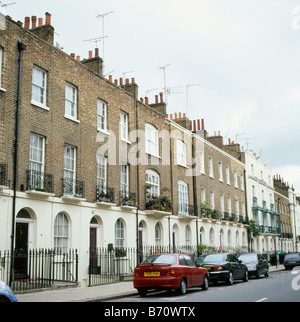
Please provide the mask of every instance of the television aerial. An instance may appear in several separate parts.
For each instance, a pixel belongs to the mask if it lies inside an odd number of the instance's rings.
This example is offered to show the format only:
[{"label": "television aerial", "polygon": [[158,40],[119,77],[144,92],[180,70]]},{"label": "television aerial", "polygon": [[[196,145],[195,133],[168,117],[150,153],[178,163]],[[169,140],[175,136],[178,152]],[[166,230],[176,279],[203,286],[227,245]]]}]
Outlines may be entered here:
[{"label": "television aerial", "polygon": [[1,0],[0,3],[0,13],[2,13],[2,9],[8,6],[16,4],[16,2],[5,4],[4,2],[3,4]]}]

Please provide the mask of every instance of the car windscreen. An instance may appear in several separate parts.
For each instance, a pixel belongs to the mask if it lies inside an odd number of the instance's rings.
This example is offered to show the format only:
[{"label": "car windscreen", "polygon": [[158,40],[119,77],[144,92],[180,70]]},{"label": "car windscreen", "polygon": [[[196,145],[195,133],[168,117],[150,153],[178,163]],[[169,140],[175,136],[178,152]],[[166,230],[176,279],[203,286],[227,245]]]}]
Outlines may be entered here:
[{"label": "car windscreen", "polygon": [[176,257],[175,255],[167,254],[157,254],[159,255],[154,255],[150,256],[145,260],[141,263],[144,264],[150,263],[161,264],[169,264],[171,265],[176,264]]},{"label": "car windscreen", "polygon": [[291,259],[295,260],[299,260],[300,255],[297,253],[291,253],[293,254],[288,254],[285,256],[285,260],[293,260]]},{"label": "car windscreen", "polygon": [[241,255],[237,258],[240,260],[244,262],[256,262],[257,260],[257,255],[255,254],[243,254],[245,255]]},{"label": "car windscreen", "polygon": [[208,255],[200,256],[197,260],[198,263],[203,263],[208,262],[206,263],[211,262],[209,263],[220,262],[225,261],[225,255],[223,254],[212,254]]}]

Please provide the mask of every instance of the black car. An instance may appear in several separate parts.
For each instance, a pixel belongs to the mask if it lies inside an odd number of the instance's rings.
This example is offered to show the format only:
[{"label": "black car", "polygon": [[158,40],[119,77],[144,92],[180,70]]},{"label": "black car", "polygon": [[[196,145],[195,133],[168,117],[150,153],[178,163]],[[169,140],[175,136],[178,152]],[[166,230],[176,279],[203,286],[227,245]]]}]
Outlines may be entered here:
[{"label": "black car", "polygon": [[241,263],[241,262],[235,255],[228,253],[217,253],[213,254],[209,254],[198,256],[197,263],[208,270],[210,275],[210,279],[212,282],[225,281],[231,286],[235,280],[242,280],[246,282],[248,281],[248,270],[246,265]]},{"label": "black car", "polygon": [[300,253],[289,253],[291,254],[286,254],[284,259],[283,264],[286,270],[294,268],[296,266],[300,266]]},{"label": "black car", "polygon": [[242,263],[246,265],[248,269],[248,272],[249,276],[255,276],[256,278],[260,278],[262,273],[263,274],[267,277],[269,276],[269,266],[268,262],[261,254],[255,253],[249,253],[247,254],[243,254],[238,257],[238,259],[242,261]]}]

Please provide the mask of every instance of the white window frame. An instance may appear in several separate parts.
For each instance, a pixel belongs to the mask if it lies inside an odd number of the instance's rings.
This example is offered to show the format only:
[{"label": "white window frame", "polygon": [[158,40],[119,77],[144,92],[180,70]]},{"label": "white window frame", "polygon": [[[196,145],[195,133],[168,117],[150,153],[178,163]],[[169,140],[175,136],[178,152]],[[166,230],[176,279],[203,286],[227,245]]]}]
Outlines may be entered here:
[{"label": "white window frame", "polygon": [[188,225],[186,225],[185,230],[185,242],[186,246],[190,246],[191,244],[191,227]]},{"label": "white window frame", "polygon": [[224,218],[224,195],[222,194],[220,194],[220,210],[221,218]]},{"label": "white window frame", "polygon": [[158,157],[159,155],[159,140],[158,131],[153,125],[146,123],[145,126],[145,152],[147,153]]},{"label": "white window frame", "polygon": [[204,154],[205,153],[201,152],[199,154],[200,170],[200,173],[205,174],[204,158]]},{"label": "white window frame", "polygon": [[97,129],[98,131],[107,132],[107,103],[99,99],[97,101]]},{"label": "white window frame", "polygon": [[213,171],[213,161],[212,157],[208,157],[208,163],[209,173],[209,177],[214,178]]},{"label": "white window frame", "polygon": [[226,182],[229,186],[230,184],[230,171],[229,166],[226,166],[225,171]]},{"label": "white window frame", "polygon": [[220,161],[218,164],[219,181],[223,182],[223,169],[222,164]]},{"label": "white window frame", "polygon": [[244,174],[240,175],[240,188],[243,192],[244,190],[244,175],[242,175]]},{"label": "white window frame", "polygon": [[213,210],[215,209],[215,204],[214,191],[210,191],[210,209]]},{"label": "white window frame", "polygon": [[[30,184],[34,189],[37,188],[43,189],[44,187],[44,181],[43,176],[44,172],[45,154],[45,138],[42,136],[32,133],[30,133],[30,145],[29,160],[30,180]],[[35,184],[39,184],[38,188]]]},{"label": "white window frame", "polygon": [[70,233],[69,228],[70,230],[69,220],[65,213],[61,212],[56,217],[54,223],[54,249],[62,253],[67,253],[69,248],[69,239]]},{"label": "white window frame", "polygon": [[[76,176],[76,148],[70,145],[65,145],[64,148],[64,179],[69,179],[72,185],[72,194],[75,194]],[[72,151],[71,156],[68,151],[68,150],[68,148],[70,152]],[[73,167],[68,167],[71,165]],[[66,193],[64,192],[63,192],[64,194]],[[67,151],[67,155],[66,153]]]},{"label": "white window frame", "polygon": [[99,155],[97,159],[97,187],[101,188],[102,190],[100,191],[106,192],[107,184],[107,158],[103,156]]},{"label": "white window frame", "polygon": [[127,195],[129,192],[129,165],[121,165],[120,168],[120,191],[121,193],[125,193]]},{"label": "white window frame", "polygon": [[237,171],[234,171],[234,187],[237,188],[238,188],[238,178]]},{"label": "white window frame", "polygon": [[120,134],[121,140],[128,142],[128,118],[129,120],[128,114],[122,111],[120,113]]},{"label": "white window frame", "polygon": [[46,106],[47,92],[47,72],[44,70],[36,66],[33,66],[32,73],[32,96],[31,103],[35,105],[45,109],[50,109]]},{"label": "white window frame", "polygon": [[201,203],[205,202],[206,200],[206,195],[205,188],[201,188]]},{"label": "white window frame", "polygon": [[183,141],[179,140],[178,139],[176,143],[177,153],[177,165],[181,165],[181,166],[185,167],[187,166],[186,153],[186,145]]},{"label": "white window frame", "polygon": [[188,213],[188,186],[185,182],[180,180],[179,182],[178,180],[178,213],[183,215],[187,215]]},{"label": "white window frame", "polygon": [[153,196],[157,197],[160,193],[160,176],[156,171],[150,170],[146,170],[146,184],[150,186],[150,189],[148,189],[147,194],[150,194],[151,198]]},{"label": "white window frame", "polygon": [[[65,88],[65,117],[70,119],[73,120],[77,121],[77,88],[69,83],[66,83]],[[71,93],[68,92],[71,91]]]},{"label": "white window frame", "polygon": [[114,229],[115,239],[115,245],[113,245],[117,248],[121,248],[125,247],[125,226],[123,221],[120,218],[116,221]]},{"label": "white window frame", "polygon": [[232,213],[231,202],[231,197],[227,197],[227,204],[228,214],[230,217]]},{"label": "white window frame", "polygon": [[155,226],[155,246],[161,246],[162,244],[162,228],[160,224],[161,223],[157,223]]}]

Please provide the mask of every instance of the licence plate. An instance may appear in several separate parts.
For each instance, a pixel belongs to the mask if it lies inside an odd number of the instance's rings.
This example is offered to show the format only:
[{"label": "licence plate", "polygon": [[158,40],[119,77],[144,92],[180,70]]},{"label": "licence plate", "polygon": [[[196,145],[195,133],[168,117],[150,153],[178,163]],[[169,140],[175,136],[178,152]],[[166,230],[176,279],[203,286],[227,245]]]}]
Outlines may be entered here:
[{"label": "licence plate", "polygon": [[160,276],[160,272],[144,272],[144,277],[156,277]]},{"label": "licence plate", "polygon": [[289,263],[296,263],[296,261],[289,261]]},{"label": "licence plate", "polygon": [[210,270],[212,268],[209,266],[203,266],[205,269]]}]

